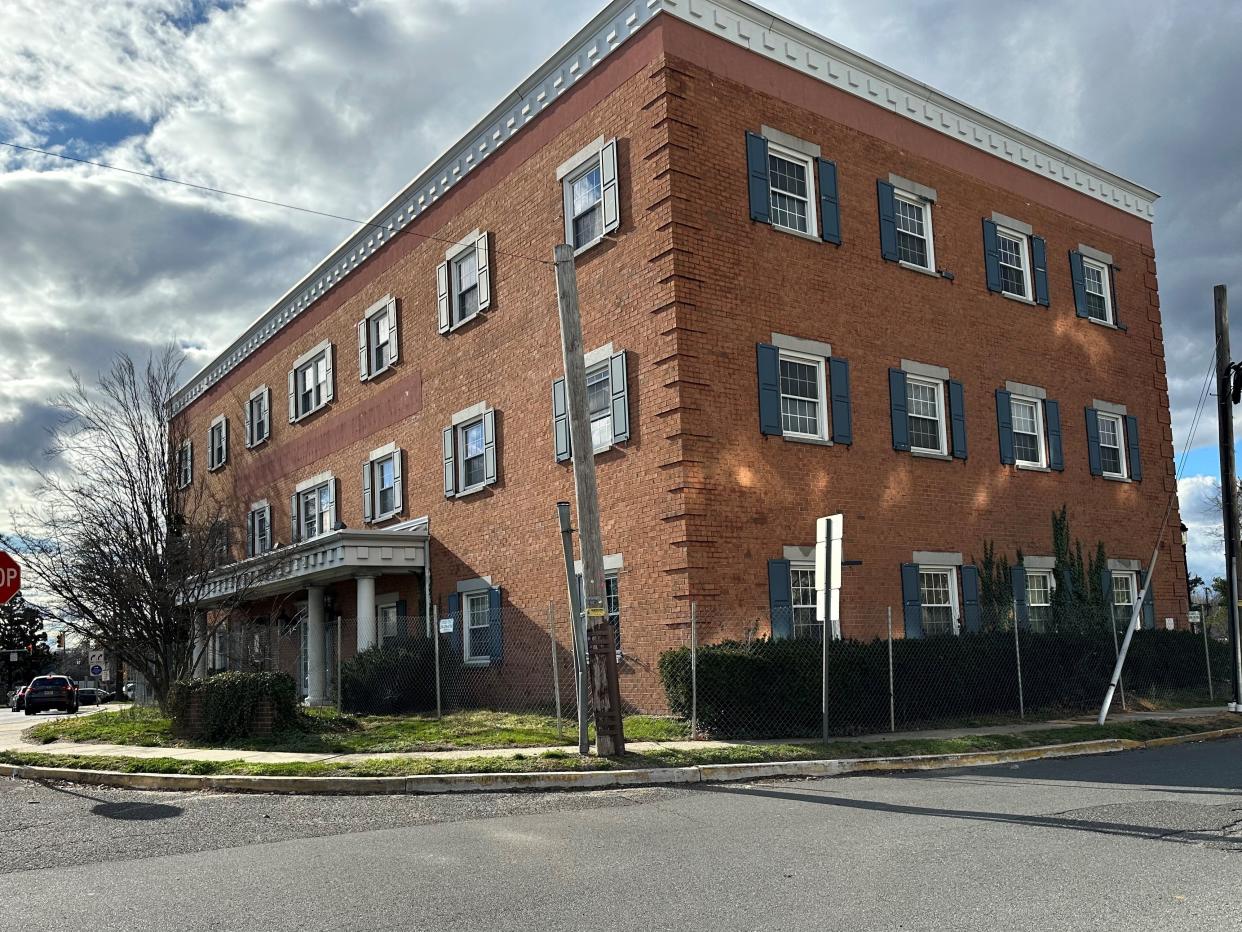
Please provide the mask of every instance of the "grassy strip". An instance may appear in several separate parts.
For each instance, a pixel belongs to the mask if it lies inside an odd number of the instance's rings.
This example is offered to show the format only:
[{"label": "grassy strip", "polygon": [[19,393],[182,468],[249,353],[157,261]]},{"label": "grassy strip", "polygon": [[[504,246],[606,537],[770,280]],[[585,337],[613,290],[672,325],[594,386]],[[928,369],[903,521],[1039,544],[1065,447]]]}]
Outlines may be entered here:
[{"label": "grassy strip", "polygon": [[[309,753],[368,753],[409,752],[471,748],[537,747],[576,742],[576,724],[565,721],[558,737],[555,717],[484,710],[446,714],[442,719],[420,716],[350,716],[323,709],[308,710],[303,716],[302,727],[265,738],[214,744],[196,740],[182,740],[173,735],[170,721],[155,709],[142,707],[49,721],[26,730],[26,739],[47,744],[60,740],[82,743],[122,744],[149,747],[215,747]],[[626,736],[631,741],[666,741],[687,738],[688,725],[675,719],[631,714],[625,718]]]},{"label": "grassy strip", "polygon": [[22,765],[114,771],[128,773],[288,776],[397,776],[452,773],[582,771],[693,766],[711,764],[886,757],[995,751],[1113,738],[1143,741],[1238,726],[1237,717],[1227,716],[1191,720],[1126,722],[1102,726],[1086,725],[1013,734],[981,734],[954,738],[916,739],[886,742],[839,742],[805,745],[738,745],[684,749],[662,749],[607,759],[556,751],[508,757],[476,757],[452,760],[417,758],[360,759],[309,763],[254,763],[242,761],[202,761],[159,758],[102,757],[24,752],[0,752],[0,763]]}]

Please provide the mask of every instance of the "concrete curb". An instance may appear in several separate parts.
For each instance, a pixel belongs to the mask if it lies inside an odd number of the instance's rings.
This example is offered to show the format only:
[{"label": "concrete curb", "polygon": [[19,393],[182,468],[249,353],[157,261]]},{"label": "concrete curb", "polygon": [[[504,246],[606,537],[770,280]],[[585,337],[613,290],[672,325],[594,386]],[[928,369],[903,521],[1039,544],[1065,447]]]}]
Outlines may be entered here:
[{"label": "concrete curb", "polygon": [[0,777],[144,790],[321,795],[368,795],[535,790],[603,789],[644,786],[734,782],[762,779],[839,776],[856,773],[920,771],[1021,762],[1050,758],[1090,755],[1199,742],[1242,735],[1241,727],[1147,740],[1106,739],[1000,751],[918,756],[705,765],[677,768],[527,773],[475,773],[374,777],[337,777],[214,775],[130,773],[22,765],[0,764]]}]

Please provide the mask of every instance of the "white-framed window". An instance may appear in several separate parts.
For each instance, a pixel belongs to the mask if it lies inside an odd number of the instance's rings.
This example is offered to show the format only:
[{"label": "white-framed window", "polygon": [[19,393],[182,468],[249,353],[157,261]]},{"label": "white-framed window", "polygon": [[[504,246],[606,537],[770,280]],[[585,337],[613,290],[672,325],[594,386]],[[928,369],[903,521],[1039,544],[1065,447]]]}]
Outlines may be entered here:
[{"label": "white-framed window", "polygon": [[474,316],[479,310],[478,286],[479,282],[477,252],[472,249],[467,249],[451,262],[451,287],[453,323],[460,323]]},{"label": "white-framed window", "polygon": [[[613,344],[609,343],[585,354],[588,411],[593,451],[597,454],[629,439],[628,370],[625,351],[613,352]],[[561,463],[572,458],[568,403],[565,378],[554,380],[552,387],[552,428],[556,460]]]},{"label": "white-framed window", "polygon": [[228,425],[227,416],[221,415],[214,419],[209,427],[208,444],[208,470],[213,471],[219,469],[226,463],[228,452]]},{"label": "white-framed window", "polygon": [[485,663],[490,661],[489,647],[490,639],[490,624],[489,593],[485,591],[462,594],[463,624],[463,638],[464,660]]},{"label": "white-framed window", "polygon": [[272,544],[271,517],[270,505],[264,501],[252,505],[247,516],[247,556],[257,556],[270,551]]},{"label": "white-framed window", "polygon": [[381,597],[376,603],[376,613],[379,641],[381,647],[390,646],[401,641],[406,635],[405,619],[398,616],[398,597],[394,594]]},{"label": "white-framed window", "polygon": [[788,436],[815,439],[827,438],[825,358],[781,349],[779,353],[781,413],[783,435]]},{"label": "white-framed window", "polygon": [[1015,463],[1022,465],[1042,468],[1047,465],[1045,427],[1042,401],[1038,399],[1012,395],[1010,400]]},{"label": "white-framed window", "polygon": [[593,447],[596,451],[609,448],[613,444],[611,379],[610,374],[610,361],[606,360],[586,370],[587,395]]},{"label": "white-framed window", "polygon": [[1086,297],[1088,317],[1109,324],[1113,324],[1113,313],[1110,282],[1110,270],[1106,264],[1083,255],[1084,288]]},{"label": "white-framed window", "polygon": [[1111,575],[1113,598],[1112,613],[1115,626],[1122,630],[1129,625],[1134,608],[1138,590],[1136,574],[1132,571],[1113,571]]},{"label": "white-framed window", "polygon": [[490,307],[491,281],[488,232],[476,230],[446,252],[445,259],[437,269],[439,333],[447,333],[465,324]]},{"label": "white-framed window", "polygon": [[270,390],[265,384],[252,392],[247,402],[246,413],[246,444],[249,449],[255,447],[270,439]]},{"label": "white-framed window", "polygon": [[930,202],[918,196],[897,189],[894,193],[894,205],[899,261],[910,266],[935,272],[934,246]]},{"label": "white-framed window", "polygon": [[289,375],[289,413],[291,422],[299,420],[321,409],[333,400],[333,356],[331,342],[325,342],[298,359]]},{"label": "white-framed window", "polygon": [[1029,239],[1026,234],[998,226],[996,230],[1001,290],[1005,293],[1029,300],[1032,296]]},{"label": "white-framed window", "polygon": [[483,401],[453,415],[451,425],[443,428],[443,468],[445,498],[466,496],[496,482],[498,477],[499,454],[496,436],[496,412]]},{"label": "white-framed window", "polygon": [[186,440],[179,445],[177,453],[177,484],[179,489],[187,488],[192,483],[193,471],[193,462],[192,441]]},{"label": "white-framed window", "polygon": [[1121,416],[1101,411],[1097,413],[1099,432],[1101,464],[1103,476],[1113,478],[1127,478],[1126,448],[1124,423]]},{"label": "white-framed window", "polygon": [[565,221],[565,240],[578,252],[588,249],[619,226],[616,140],[605,141],[602,137],[589,145],[560,167],[556,175],[562,184]]},{"label": "white-framed window", "polygon": [[1054,590],[1053,574],[1049,571],[1027,570],[1026,575],[1026,592],[1031,630],[1038,632],[1045,632],[1051,629],[1051,614],[1052,594]]},{"label": "white-framed window", "polygon": [[621,626],[621,613],[619,597],[619,579],[617,571],[605,573],[605,605],[609,623],[613,629],[614,635],[615,648],[618,655],[622,653]]},{"label": "white-framed window", "polygon": [[769,141],[768,146],[768,160],[770,195],[770,216],[773,227],[811,235],[817,228],[814,177],[814,164],[812,158]]},{"label": "white-framed window", "polygon": [[392,296],[388,296],[371,305],[358,324],[359,362],[360,381],[364,381],[377,376],[390,368],[399,359],[399,346],[397,326],[397,302]]},{"label": "white-framed window", "polygon": [[482,486],[485,481],[485,427],[484,418],[480,417],[457,426],[459,461],[459,473],[458,477],[459,487],[462,492],[467,492]]},{"label": "white-framed window", "polygon": [[925,636],[958,634],[960,616],[957,583],[957,571],[955,567],[919,566],[919,579],[923,631]]},{"label": "white-framed window", "polygon": [[821,639],[823,629],[817,619],[817,603],[814,565],[810,563],[791,563],[790,568],[792,627],[792,637],[797,638],[810,638]]},{"label": "white-framed window", "polygon": [[329,480],[297,493],[299,525],[299,540],[308,540],[331,531],[335,522],[334,480]]},{"label": "white-framed window", "polygon": [[907,374],[906,381],[909,447],[913,451],[941,454],[947,454],[947,423],[944,400],[945,384],[942,380],[924,378]]},{"label": "white-framed window", "polygon": [[363,512],[364,522],[379,522],[398,514],[403,508],[402,480],[403,451],[390,444],[371,453],[363,471]]}]

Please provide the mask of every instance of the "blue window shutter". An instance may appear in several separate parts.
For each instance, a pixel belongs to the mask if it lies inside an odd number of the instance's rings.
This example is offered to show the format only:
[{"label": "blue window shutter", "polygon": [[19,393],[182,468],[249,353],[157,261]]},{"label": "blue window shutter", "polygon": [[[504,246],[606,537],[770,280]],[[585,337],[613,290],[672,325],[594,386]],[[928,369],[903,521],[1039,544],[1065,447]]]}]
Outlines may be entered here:
[{"label": "blue window shutter", "polygon": [[966,564],[961,567],[962,600],[964,626],[967,632],[978,633],[982,626],[981,608],[979,602],[979,577],[977,567],[971,564]]},{"label": "blue window shutter", "polygon": [[460,593],[450,593],[447,598],[448,615],[452,622],[452,629],[450,635],[450,647],[459,659],[463,656],[463,625],[464,621],[461,609],[462,599]]},{"label": "blue window shutter", "polygon": [[295,543],[299,542],[301,528],[300,524],[299,503],[300,496],[296,493],[291,496],[290,516],[291,520],[291,530],[290,543]]},{"label": "blue window shutter", "polygon": [[992,292],[1002,292],[999,255],[999,244],[996,223],[989,219],[982,220],[986,284],[988,290]]},{"label": "blue window shutter", "polygon": [[921,638],[923,634],[919,569],[917,564],[909,563],[901,565],[902,594],[903,602],[904,634],[905,638]]},{"label": "blue window shutter", "polygon": [[1077,316],[1083,318],[1089,317],[1085,281],[1085,273],[1082,253],[1071,251],[1069,256],[1076,311]]},{"label": "blue window shutter", "polygon": [[571,447],[567,398],[564,378],[553,381],[552,387],[552,405],[555,458],[557,462],[563,462],[571,459]]},{"label": "blue window shutter", "polygon": [[498,462],[496,444],[495,410],[489,410],[484,413],[483,421],[484,425],[484,484],[491,484],[497,481],[497,468]]},{"label": "blue window shutter", "polygon": [[456,493],[455,440],[455,427],[449,426],[442,429],[443,478],[445,498],[452,498]]},{"label": "blue window shutter", "polygon": [[1027,574],[1024,566],[1016,565],[1010,568],[1010,579],[1012,596],[1015,604],[1016,621],[1020,629],[1025,630],[1030,628],[1029,605],[1027,595]]},{"label": "blue window shutter", "polygon": [[829,361],[829,374],[831,399],[832,437],[834,443],[852,445],[852,410],[851,405],[848,360],[832,356]]},{"label": "blue window shutter", "polygon": [[780,380],[779,351],[774,345],[759,343],[757,347],[757,361],[760,425],[762,434],[779,436],[783,435],[780,398]]},{"label": "blue window shutter", "polygon": [[488,591],[489,627],[489,648],[488,653],[491,664],[499,664],[503,659],[503,643],[501,599],[501,588],[492,586]]},{"label": "blue window shutter", "polygon": [[1088,448],[1090,475],[1097,476],[1102,476],[1102,463],[1099,432],[1098,412],[1088,406],[1085,410],[1085,418]]},{"label": "blue window shutter", "polygon": [[790,561],[782,559],[768,560],[768,577],[770,618],[773,640],[792,637],[792,587],[790,573]]},{"label": "blue window shutter", "polygon": [[[1154,603],[1154,595],[1152,590],[1148,589],[1144,597],[1142,608],[1141,625],[1144,630],[1154,630],[1156,626],[1155,622]],[[1147,577],[1147,571],[1140,571],[1138,577],[1140,589],[1145,585]]]},{"label": "blue window shutter", "polygon": [[405,620],[408,616],[408,604],[406,600],[397,600],[395,607],[396,614],[399,620]]},{"label": "blue window shutter", "polygon": [[895,212],[895,199],[893,185],[880,179],[877,183],[877,194],[879,217],[881,252],[884,259],[890,261],[899,261]]},{"label": "blue window shutter", "polygon": [[1129,477],[1135,481],[1141,481],[1142,477],[1141,456],[1138,423],[1136,416],[1125,416],[1125,427],[1128,455]]},{"label": "blue window shutter", "polygon": [[962,384],[955,380],[950,380],[948,384],[951,422],[952,444],[952,454],[954,458],[967,459],[967,447],[966,424],[964,409],[964,392]]},{"label": "blue window shutter", "polygon": [[890,368],[889,372],[890,392],[890,408],[893,442],[894,449],[900,451],[910,451],[907,405],[907,386],[906,375],[903,370]]},{"label": "blue window shutter", "polygon": [[1007,465],[1015,464],[1015,456],[1012,425],[1011,393],[1001,388],[995,391],[1000,457],[1000,463]]},{"label": "blue window shutter", "polygon": [[610,361],[611,416],[612,438],[614,443],[627,441],[630,436],[630,424],[628,400],[628,381],[626,353],[622,351],[611,356]]},{"label": "blue window shutter", "polygon": [[1046,307],[1050,305],[1047,270],[1046,242],[1043,237],[1031,236],[1030,243],[1034,290],[1036,303]]},{"label": "blue window shutter", "polygon": [[1049,467],[1055,471],[1063,471],[1064,465],[1061,421],[1059,411],[1059,403],[1054,400],[1044,400],[1044,406],[1049,462]]},{"label": "blue window shutter", "polygon": [[749,195],[750,217],[754,222],[770,223],[770,192],[768,150],[767,140],[763,137],[748,131],[746,135],[746,146],[749,184]]},{"label": "blue window shutter", "polygon": [[836,164],[832,161],[816,157],[819,193],[821,236],[824,241],[838,245],[841,243],[840,218]]},{"label": "blue window shutter", "polygon": [[1068,568],[1063,568],[1058,575],[1057,584],[1066,594],[1067,599],[1073,596],[1074,589],[1072,575]]},{"label": "blue window shutter", "polygon": [[1113,591],[1113,581],[1112,572],[1106,564],[1100,571],[1100,582],[1103,606],[1106,613],[1106,619],[1110,624],[1112,621]]}]

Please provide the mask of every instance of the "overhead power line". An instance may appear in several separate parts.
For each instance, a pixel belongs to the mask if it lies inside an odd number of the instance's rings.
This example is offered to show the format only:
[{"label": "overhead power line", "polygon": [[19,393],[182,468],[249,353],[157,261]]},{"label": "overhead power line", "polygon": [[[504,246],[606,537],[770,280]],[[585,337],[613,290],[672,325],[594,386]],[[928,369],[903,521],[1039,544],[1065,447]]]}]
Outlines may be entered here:
[{"label": "overhead power line", "polygon": [[[284,209],[382,230],[387,229],[382,224],[246,194],[105,163],[0,140],[0,145],[13,149],[91,166],[180,186],[204,192],[226,196]],[[458,245],[458,241],[406,229],[399,229],[392,232],[399,235],[409,235],[454,246]],[[555,263],[520,254],[494,250],[497,255],[508,256],[550,266]]]}]

